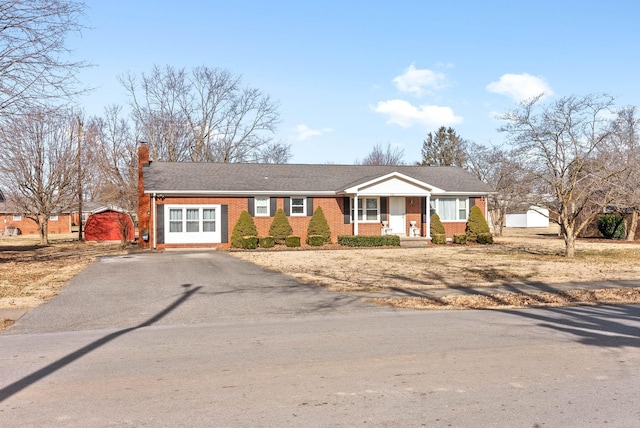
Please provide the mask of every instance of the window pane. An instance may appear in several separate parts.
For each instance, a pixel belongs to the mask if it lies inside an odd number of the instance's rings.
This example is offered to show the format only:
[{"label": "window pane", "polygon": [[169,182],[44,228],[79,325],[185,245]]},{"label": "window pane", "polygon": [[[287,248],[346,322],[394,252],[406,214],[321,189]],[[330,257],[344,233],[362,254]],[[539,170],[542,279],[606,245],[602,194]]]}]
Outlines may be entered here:
[{"label": "window pane", "polygon": [[170,232],[182,232],[182,222],[177,222],[171,221],[170,224]]},{"label": "window pane", "polygon": [[215,232],[215,209],[203,209],[203,232]]},{"label": "window pane", "polygon": [[441,220],[446,221],[451,221],[456,220],[456,199],[452,198],[443,198],[439,200],[439,216]]},{"label": "window pane", "polygon": [[305,214],[305,198],[291,198],[291,213],[293,214],[297,214],[301,215]]},{"label": "window pane", "polygon": [[367,210],[372,209],[376,209],[377,211],[377,199],[366,199],[366,206]]},{"label": "window pane", "polygon": [[434,199],[430,199],[430,216],[436,213],[436,200]]},{"label": "window pane", "polygon": [[170,220],[173,221],[182,220],[182,209],[170,209]]},{"label": "window pane", "polygon": [[188,221],[199,220],[199,209],[187,209],[187,219]]}]

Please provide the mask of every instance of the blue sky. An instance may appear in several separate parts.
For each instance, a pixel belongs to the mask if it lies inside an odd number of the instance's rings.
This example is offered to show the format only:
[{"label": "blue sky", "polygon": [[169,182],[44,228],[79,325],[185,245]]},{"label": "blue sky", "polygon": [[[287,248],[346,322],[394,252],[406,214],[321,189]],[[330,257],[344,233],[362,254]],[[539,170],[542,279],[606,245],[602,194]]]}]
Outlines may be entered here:
[{"label": "blue sky", "polygon": [[88,8],[82,37],[68,40],[77,58],[95,64],[79,76],[82,82],[97,89],[80,100],[87,114],[101,114],[107,104],[127,105],[127,95],[116,79],[119,74],[149,72],[154,64],[189,68],[201,65],[224,68],[242,76],[245,84],[260,89],[279,102],[281,118],[276,139],[292,145],[292,163],[351,163],[366,156],[377,143],[403,149],[405,163],[419,161],[423,139],[440,126],[452,126],[462,137],[480,144],[501,145],[506,137],[495,130],[501,125],[496,116],[517,105],[518,101],[545,91],[547,102],[562,96],[604,92],[614,96],[619,106],[640,105],[639,83],[640,2],[635,0],[439,1],[424,0],[366,1],[324,1],[86,0]]}]

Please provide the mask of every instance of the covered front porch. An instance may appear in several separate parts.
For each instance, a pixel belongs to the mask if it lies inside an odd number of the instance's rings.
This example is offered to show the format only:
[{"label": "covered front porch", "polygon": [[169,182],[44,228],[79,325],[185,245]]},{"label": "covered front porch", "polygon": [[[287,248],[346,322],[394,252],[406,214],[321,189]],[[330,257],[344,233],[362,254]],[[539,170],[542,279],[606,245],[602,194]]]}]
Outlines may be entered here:
[{"label": "covered front porch", "polygon": [[430,222],[429,209],[432,192],[441,190],[430,185],[398,173],[393,173],[358,184],[345,190],[344,194],[348,195],[354,235],[365,234],[372,234],[372,223],[376,223],[380,230],[375,229],[375,234],[390,235],[397,235],[403,238],[430,239]]}]

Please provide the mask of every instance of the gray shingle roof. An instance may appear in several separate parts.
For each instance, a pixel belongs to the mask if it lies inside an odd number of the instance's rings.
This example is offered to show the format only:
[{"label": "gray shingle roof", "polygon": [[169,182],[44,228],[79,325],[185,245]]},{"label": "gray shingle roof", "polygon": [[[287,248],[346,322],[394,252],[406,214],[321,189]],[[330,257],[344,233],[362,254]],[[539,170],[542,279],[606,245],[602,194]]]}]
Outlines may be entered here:
[{"label": "gray shingle roof", "polygon": [[491,191],[490,187],[479,180],[473,175],[460,168],[454,167],[342,165],[324,164],[273,164],[152,162],[144,171],[144,187],[147,192],[192,192],[223,193],[270,192],[274,194],[297,192],[304,194],[327,192],[340,192],[348,188],[394,172],[400,173],[427,184],[452,192],[486,193]]}]

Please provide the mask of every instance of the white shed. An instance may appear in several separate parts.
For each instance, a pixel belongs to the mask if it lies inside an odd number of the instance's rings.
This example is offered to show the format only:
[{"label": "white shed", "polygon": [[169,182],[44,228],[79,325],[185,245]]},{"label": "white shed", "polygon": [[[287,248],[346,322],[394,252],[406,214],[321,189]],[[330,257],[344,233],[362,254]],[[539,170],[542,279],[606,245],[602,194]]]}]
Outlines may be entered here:
[{"label": "white shed", "polygon": [[506,216],[506,227],[521,228],[545,228],[549,227],[549,210],[540,207],[532,206],[525,211],[521,212],[508,213]]}]

